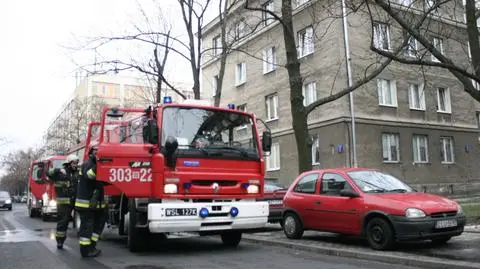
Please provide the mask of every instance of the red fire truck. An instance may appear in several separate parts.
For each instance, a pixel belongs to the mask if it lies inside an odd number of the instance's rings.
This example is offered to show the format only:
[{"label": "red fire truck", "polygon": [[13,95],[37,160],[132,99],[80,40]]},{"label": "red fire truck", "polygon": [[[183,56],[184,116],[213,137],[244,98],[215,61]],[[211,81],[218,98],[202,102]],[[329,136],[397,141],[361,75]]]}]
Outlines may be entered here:
[{"label": "red fire truck", "polygon": [[103,107],[98,141],[97,164],[97,180],[103,181],[110,187],[119,191],[119,195],[109,194],[109,224],[118,225],[120,234],[128,234],[128,246],[131,251],[138,251],[144,246],[151,233],[161,234],[167,236],[172,233],[185,232],[193,232],[203,235],[220,235],[224,244],[230,246],[239,245],[243,232],[265,227],[269,213],[268,202],[256,200],[263,198],[264,175],[265,171],[264,152],[270,151],[271,143],[271,135],[269,131],[264,131],[261,138],[258,132],[256,116],[237,110],[231,104],[228,108],[220,108],[192,103],[173,104],[170,97],[164,97],[164,103],[145,109]]},{"label": "red fire truck", "polygon": [[28,196],[27,203],[28,213],[30,217],[41,216],[44,221],[48,220],[49,217],[56,216],[57,212],[55,189],[53,182],[49,181],[45,176],[38,173],[39,168],[46,166],[50,168],[60,168],[67,157],[56,155],[55,156],[51,156],[32,162],[29,173],[28,188]]}]

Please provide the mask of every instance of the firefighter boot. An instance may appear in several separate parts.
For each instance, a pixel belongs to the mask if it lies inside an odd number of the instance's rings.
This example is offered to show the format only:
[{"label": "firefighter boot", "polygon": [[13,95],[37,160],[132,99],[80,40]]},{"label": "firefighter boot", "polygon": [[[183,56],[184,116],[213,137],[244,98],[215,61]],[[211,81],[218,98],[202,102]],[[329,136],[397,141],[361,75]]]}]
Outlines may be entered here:
[{"label": "firefighter boot", "polygon": [[91,245],[83,246],[83,244],[80,248],[81,254],[83,258],[85,258],[96,257],[100,255],[101,251],[97,249],[92,248],[92,246]]},{"label": "firefighter boot", "polygon": [[63,245],[65,241],[66,237],[65,239],[65,232],[58,232],[56,233],[57,249],[63,249]]}]

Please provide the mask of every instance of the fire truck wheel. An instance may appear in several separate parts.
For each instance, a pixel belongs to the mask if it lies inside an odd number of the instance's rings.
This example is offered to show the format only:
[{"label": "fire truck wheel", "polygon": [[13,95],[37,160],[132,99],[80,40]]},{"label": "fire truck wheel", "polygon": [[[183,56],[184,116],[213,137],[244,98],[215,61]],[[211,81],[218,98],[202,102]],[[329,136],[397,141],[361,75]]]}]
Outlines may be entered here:
[{"label": "fire truck wheel", "polygon": [[136,227],[138,217],[138,213],[136,209],[135,200],[133,199],[128,201],[129,216],[128,217],[128,236],[127,243],[128,247],[131,252],[138,252],[143,251],[145,246],[146,246],[145,241],[148,237],[147,238],[148,233],[148,229]]},{"label": "fire truck wheel", "polygon": [[225,246],[232,247],[236,247],[240,242],[242,238],[242,233],[237,231],[227,231],[229,232],[222,233],[221,236],[222,241]]},{"label": "fire truck wheel", "polygon": [[31,218],[34,218],[36,215],[35,209],[34,211],[32,208],[30,208],[28,209],[29,213],[29,217]]}]

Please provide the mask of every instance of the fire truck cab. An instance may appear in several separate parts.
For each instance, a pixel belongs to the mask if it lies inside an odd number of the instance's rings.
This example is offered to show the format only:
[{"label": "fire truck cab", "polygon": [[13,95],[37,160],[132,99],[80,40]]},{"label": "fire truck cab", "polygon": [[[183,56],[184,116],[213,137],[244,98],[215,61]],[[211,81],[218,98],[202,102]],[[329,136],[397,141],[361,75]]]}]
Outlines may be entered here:
[{"label": "fire truck cab", "polygon": [[49,156],[40,160],[37,160],[32,163],[29,173],[28,188],[28,196],[27,203],[28,213],[30,217],[40,216],[45,221],[57,215],[57,210],[55,188],[54,183],[46,178],[46,171],[51,168],[61,168],[66,158],[65,156],[56,155],[54,156]]},{"label": "fire truck cab", "polygon": [[164,97],[164,103],[145,109],[103,107],[97,155],[97,179],[119,190],[120,196],[109,197],[109,223],[118,225],[120,234],[127,234],[129,250],[137,251],[143,248],[145,240],[153,233],[165,235],[181,232],[194,232],[200,235],[220,235],[224,244],[230,246],[238,246],[243,232],[266,227],[270,208],[266,201],[256,201],[264,196],[263,183],[265,171],[264,152],[269,152],[271,145],[271,133],[265,130],[260,138],[256,124],[257,120],[254,115],[237,110],[231,104],[226,109],[191,102],[174,105],[170,97]]}]

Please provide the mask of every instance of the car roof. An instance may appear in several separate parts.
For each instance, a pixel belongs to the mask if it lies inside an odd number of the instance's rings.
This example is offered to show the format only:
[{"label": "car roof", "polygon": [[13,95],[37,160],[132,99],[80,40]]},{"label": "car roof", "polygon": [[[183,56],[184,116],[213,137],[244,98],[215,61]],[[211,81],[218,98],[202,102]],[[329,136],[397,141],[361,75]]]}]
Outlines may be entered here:
[{"label": "car roof", "polygon": [[340,168],[336,168],[320,169],[316,169],[306,172],[317,172],[321,173],[334,172],[338,173],[339,172],[346,173],[356,171],[377,171],[377,169],[369,168],[351,168],[344,167]]}]

